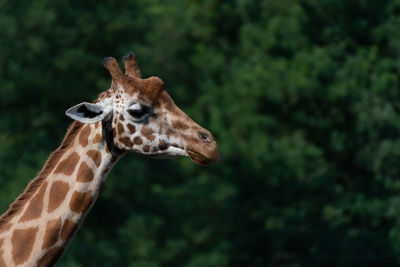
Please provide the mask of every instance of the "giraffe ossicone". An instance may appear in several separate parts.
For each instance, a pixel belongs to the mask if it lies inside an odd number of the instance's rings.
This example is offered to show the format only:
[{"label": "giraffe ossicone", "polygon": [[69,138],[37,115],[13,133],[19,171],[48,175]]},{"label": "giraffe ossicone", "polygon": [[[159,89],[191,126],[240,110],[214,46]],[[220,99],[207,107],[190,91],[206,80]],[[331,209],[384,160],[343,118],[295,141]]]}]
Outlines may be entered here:
[{"label": "giraffe ossicone", "polygon": [[0,218],[0,266],[52,266],[59,260],[90,209],[99,195],[101,186],[112,167],[127,152],[132,151],[149,156],[162,157],[187,156],[197,164],[208,164],[220,160],[217,145],[211,133],[197,124],[178,108],[165,90],[163,81],[157,77],[143,79],[134,54],[130,53],[124,57],[125,74],[121,71],[116,60],[110,57],[104,59],[103,64],[112,76],[111,87],[100,94],[93,103],[83,102],[68,109],[65,114],[74,120],[59,148],[53,152],[36,178],[28,185],[26,189]]}]

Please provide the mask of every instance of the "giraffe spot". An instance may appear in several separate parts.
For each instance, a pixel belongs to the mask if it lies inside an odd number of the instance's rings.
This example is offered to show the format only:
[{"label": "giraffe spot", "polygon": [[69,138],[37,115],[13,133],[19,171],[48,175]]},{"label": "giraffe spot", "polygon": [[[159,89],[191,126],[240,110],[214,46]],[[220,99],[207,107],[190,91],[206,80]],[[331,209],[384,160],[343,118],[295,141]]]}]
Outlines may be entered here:
[{"label": "giraffe spot", "polygon": [[136,129],[134,125],[131,124],[127,124],[127,126],[131,134],[135,133]]},{"label": "giraffe spot", "polygon": [[141,145],[143,142],[141,138],[139,137],[135,137],[134,139],[134,143],[137,145]]},{"label": "giraffe spot", "polygon": [[33,227],[31,228],[14,230],[14,231],[11,238],[12,250],[12,257],[16,265],[24,263],[29,257],[31,253],[35,240],[38,229],[38,227]]},{"label": "giraffe spot", "polygon": [[101,162],[101,153],[95,150],[89,150],[86,154],[91,158],[97,167],[99,167]]},{"label": "giraffe spot", "polygon": [[121,143],[123,143],[125,146],[130,147],[132,146],[132,144],[130,140],[130,138],[126,137],[121,138],[119,139]]},{"label": "giraffe spot", "polygon": [[55,174],[60,173],[69,176],[73,173],[78,162],[80,157],[79,157],[78,153],[74,152],[73,153],[69,155],[66,159],[62,160],[57,166],[56,170],[54,172]]},{"label": "giraffe spot", "polygon": [[84,183],[92,181],[94,177],[93,171],[88,166],[85,162],[82,162],[78,171],[77,177],[77,181],[80,182],[84,182]]},{"label": "giraffe spot", "polygon": [[102,135],[98,133],[97,133],[93,140],[93,143],[97,144],[95,143],[101,143],[103,140]]},{"label": "giraffe spot", "polygon": [[24,214],[20,219],[19,222],[27,221],[38,218],[41,215],[43,207],[43,201],[45,192],[48,182],[46,181],[41,185],[39,190],[38,191],[32,198],[29,203],[29,205]]},{"label": "giraffe spot", "polygon": [[158,146],[159,150],[164,150],[168,148],[168,144],[163,140],[160,141]]},{"label": "giraffe spot", "polygon": [[124,133],[124,128],[122,124],[120,123],[118,123],[118,134],[121,135],[122,135],[123,131]]},{"label": "giraffe spot", "polygon": [[145,145],[143,148],[144,153],[145,152],[149,152],[150,148],[148,145]]},{"label": "giraffe spot", "polygon": [[145,126],[143,126],[141,130],[141,134],[147,138],[148,140],[153,141],[155,140],[155,137],[153,129],[149,127]]},{"label": "giraffe spot", "polygon": [[71,210],[77,213],[82,213],[88,208],[92,201],[92,190],[90,190],[85,193],[82,193],[75,191],[72,196],[69,205]]},{"label": "giraffe spot", "polygon": [[99,129],[98,128],[100,124],[100,122],[98,122],[94,124],[95,129]]},{"label": "giraffe spot", "polygon": [[188,126],[181,121],[180,120],[176,120],[172,122],[172,126],[177,129],[185,130],[189,128]]},{"label": "giraffe spot", "polygon": [[60,181],[54,181],[50,189],[49,197],[48,212],[52,212],[53,211],[60,206],[60,205],[64,200],[67,193],[69,189],[69,187],[68,183]]},{"label": "giraffe spot", "polygon": [[55,219],[48,222],[46,226],[46,229],[42,245],[42,249],[44,249],[48,248],[52,246],[56,243],[59,238],[59,236],[61,228],[61,218],[57,218],[59,219]]},{"label": "giraffe spot", "polygon": [[124,121],[124,118],[122,114],[119,116],[119,119],[122,121]]},{"label": "giraffe spot", "polygon": [[114,137],[118,135],[117,134],[115,127],[113,130],[113,135]]},{"label": "giraffe spot", "polygon": [[61,246],[57,246],[49,250],[41,257],[37,263],[38,265],[36,266],[40,267],[43,267],[54,266],[58,261],[62,255],[63,251],[62,247]]},{"label": "giraffe spot", "polygon": [[70,220],[65,220],[65,221],[62,227],[61,234],[61,238],[62,240],[66,240],[70,237],[72,236],[75,231],[76,228],[77,230],[77,225],[74,221]]},{"label": "giraffe spot", "polygon": [[79,142],[82,147],[86,147],[88,144],[88,138],[91,131],[91,129],[89,125],[86,125],[81,131],[79,137]]}]

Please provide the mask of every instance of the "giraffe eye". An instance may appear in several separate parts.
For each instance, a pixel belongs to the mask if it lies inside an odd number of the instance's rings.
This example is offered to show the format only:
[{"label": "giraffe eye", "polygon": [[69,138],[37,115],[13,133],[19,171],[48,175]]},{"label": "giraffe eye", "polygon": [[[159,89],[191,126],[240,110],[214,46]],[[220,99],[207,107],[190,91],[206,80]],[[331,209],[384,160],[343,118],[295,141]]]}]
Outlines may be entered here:
[{"label": "giraffe eye", "polygon": [[145,119],[146,117],[151,115],[151,108],[147,106],[142,106],[136,103],[129,107],[128,112],[134,119],[140,121]]},{"label": "giraffe eye", "polygon": [[133,110],[129,109],[131,110],[128,110],[129,114],[136,119],[139,119],[145,115],[145,111],[141,109],[139,110],[137,109]]}]

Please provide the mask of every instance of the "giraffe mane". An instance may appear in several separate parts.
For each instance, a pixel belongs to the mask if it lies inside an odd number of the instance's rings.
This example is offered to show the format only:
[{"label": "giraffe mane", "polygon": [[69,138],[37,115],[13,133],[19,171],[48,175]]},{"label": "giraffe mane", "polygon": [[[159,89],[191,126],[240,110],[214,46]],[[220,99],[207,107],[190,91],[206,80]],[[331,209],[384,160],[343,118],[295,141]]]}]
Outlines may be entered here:
[{"label": "giraffe mane", "polygon": [[50,173],[53,171],[62,155],[63,155],[68,147],[74,140],[77,135],[84,124],[79,122],[74,121],[69,128],[61,144],[50,156],[46,162],[44,166],[35,179],[30,182],[24,192],[10,205],[8,210],[0,217],[0,229],[3,229],[7,224],[20,209],[31,197],[37,190]]}]

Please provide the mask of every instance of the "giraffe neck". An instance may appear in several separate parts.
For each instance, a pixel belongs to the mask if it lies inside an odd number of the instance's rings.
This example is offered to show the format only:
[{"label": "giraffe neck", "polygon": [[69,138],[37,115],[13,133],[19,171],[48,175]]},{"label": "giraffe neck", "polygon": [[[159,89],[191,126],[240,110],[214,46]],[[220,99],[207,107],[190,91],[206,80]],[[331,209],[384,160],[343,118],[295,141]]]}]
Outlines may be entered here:
[{"label": "giraffe neck", "polygon": [[110,170],[117,160],[109,151],[106,143],[102,135],[102,127],[100,123],[85,125],[74,122],[67,134],[61,146],[52,154],[37,178],[30,183],[24,193],[11,205],[9,210],[0,218],[0,266],[13,266],[17,265],[30,266],[48,266],[56,263],[66,249],[74,235],[97,198],[99,194],[101,186]]}]

